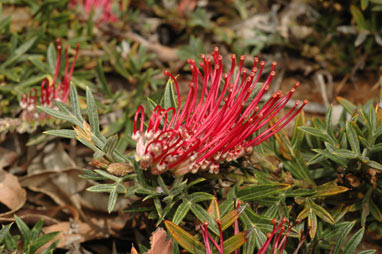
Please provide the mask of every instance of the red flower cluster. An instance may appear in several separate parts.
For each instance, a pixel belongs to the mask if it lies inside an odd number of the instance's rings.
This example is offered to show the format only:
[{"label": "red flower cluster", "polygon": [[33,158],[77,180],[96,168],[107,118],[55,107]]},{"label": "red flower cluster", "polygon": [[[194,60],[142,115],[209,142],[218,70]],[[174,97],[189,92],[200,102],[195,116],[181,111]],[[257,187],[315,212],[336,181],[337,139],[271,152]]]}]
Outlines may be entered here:
[{"label": "red flower cluster", "polygon": [[[253,147],[266,140],[280,130],[298,114],[307,103],[306,99],[303,103],[296,102],[295,106],[284,116],[274,124],[266,129],[262,129],[286,104],[299,85],[299,82],[284,96],[280,90],[276,92],[263,104],[259,102],[268,90],[275,73],[276,62],[272,64],[272,69],[267,79],[263,84],[259,83],[265,62],[255,58],[250,72],[243,67],[245,56],[241,56],[239,67],[235,74],[236,56],[232,55],[232,62],[230,70],[227,74],[223,74],[223,64],[219,49],[215,48],[211,58],[202,55],[201,70],[197,68],[194,60],[188,60],[192,74],[192,81],[189,85],[190,89],[185,103],[182,107],[178,84],[174,76],[165,70],[165,74],[171,77],[175,84],[177,93],[178,107],[165,109],[158,105],[154,110],[150,118],[148,127],[144,132],[144,108],[139,106],[135,115],[133,139],[137,142],[136,157],[143,169],[151,168],[152,174],[160,174],[169,170],[176,176],[183,175],[189,172],[195,173],[199,170],[207,170],[214,173],[219,172],[219,163],[236,159],[251,151]],[[259,91],[254,95],[255,87]],[[139,115],[141,124],[138,126]]]},{"label": "red flower cluster", "polygon": [[112,14],[111,9],[113,1],[111,0],[70,0],[70,7],[73,7],[77,5],[82,6],[84,10],[88,15],[93,9],[94,11],[97,22],[114,22],[118,20],[116,16]]},{"label": "red flower cluster", "polygon": [[[56,86],[58,75],[60,70],[61,60],[61,44],[59,39],[56,40],[58,53],[57,57],[55,73],[53,79],[52,83],[50,85],[48,79],[44,79],[41,84],[40,93],[40,105],[45,106],[53,107],[53,100],[58,100],[62,102],[66,102],[69,94],[70,88],[70,80],[74,70],[76,60],[77,60],[79,48],[79,44],[77,44],[76,51],[72,64],[69,69],[68,45],[65,49],[65,69],[64,74],[61,81],[57,87]],[[38,114],[36,110],[38,91],[36,88],[32,88],[29,93],[29,97],[27,93],[21,95],[20,106],[23,109],[22,118],[28,121],[31,121],[38,118],[45,118],[46,116],[44,113]]]}]

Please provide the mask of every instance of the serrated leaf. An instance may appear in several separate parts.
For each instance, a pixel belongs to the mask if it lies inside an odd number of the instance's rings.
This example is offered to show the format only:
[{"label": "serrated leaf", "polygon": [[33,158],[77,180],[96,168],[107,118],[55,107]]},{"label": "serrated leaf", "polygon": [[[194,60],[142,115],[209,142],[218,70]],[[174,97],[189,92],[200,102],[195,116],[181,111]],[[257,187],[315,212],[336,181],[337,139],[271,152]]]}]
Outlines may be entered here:
[{"label": "serrated leaf", "polygon": [[288,184],[256,184],[238,191],[237,196],[239,199],[245,202],[248,201],[256,200],[276,194],[280,193],[290,188],[292,186]]},{"label": "serrated leaf", "polygon": [[59,130],[48,130],[43,132],[44,134],[56,136],[65,138],[74,139],[76,138],[76,132],[74,130],[68,129],[61,129]]},{"label": "serrated leaf", "polygon": [[196,237],[187,232],[180,227],[170,221],[166,220],[164,222],[166,227],[168,231],[171,235],[178,243],[180,245],[186,250],[191,253],[200,254],[204,254],[205,252],[205,248],[203,244],[199,241],[198,241]]},{"label": "serrated leaf", "polygon": [[363,237],[365,228],[362,228],[356,232],[347,242],[344,248],[343,254],[344,253],[349,254],[353,254],[355,251],[357,247],[361,241]]},{"label": "serrated leaf", "polygon": [[182,221],[189,211],[191,206],[192,202],[188,200],[184,200],[178,207],[173,217],[172,222],[177,225],[182,222]]},{"label": "serrated leaf", "polygon": [[232,253],[236,250],[240,248],[246,241],[248,232],[247,231],[243,231],[231,237],[223,242],[223,252],[224,254],[228,254]]}]

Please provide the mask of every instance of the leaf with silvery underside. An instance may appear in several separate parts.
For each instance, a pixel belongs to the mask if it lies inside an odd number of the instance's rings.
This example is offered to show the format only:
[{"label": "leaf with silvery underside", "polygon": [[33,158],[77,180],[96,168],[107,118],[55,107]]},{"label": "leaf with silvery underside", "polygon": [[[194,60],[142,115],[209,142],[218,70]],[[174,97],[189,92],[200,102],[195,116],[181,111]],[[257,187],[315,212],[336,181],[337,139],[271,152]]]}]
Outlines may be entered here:
[{"label": "leaf with silvery underside", "polygon": [[78,94],[76,89],[73,84],[72,82],[70,85],[69,100],[72,107],[72,111],[78,120],[82,123],[84,120],[82,116],[79,101]]},{"label": "leaf with silvery underside", "polygon": [[48,130],[43,132],[44,134],[56,136],[66,138],[73,138],[73,140],[77,136],[74,130],[70,129],[60,129],[58,130]]}]

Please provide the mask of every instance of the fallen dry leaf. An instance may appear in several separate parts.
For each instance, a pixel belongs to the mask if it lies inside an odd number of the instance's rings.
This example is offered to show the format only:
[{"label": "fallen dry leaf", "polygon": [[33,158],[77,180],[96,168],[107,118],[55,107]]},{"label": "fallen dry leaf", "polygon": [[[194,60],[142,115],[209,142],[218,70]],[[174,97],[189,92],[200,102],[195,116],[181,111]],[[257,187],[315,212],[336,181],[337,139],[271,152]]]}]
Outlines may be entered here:
[{"label": "fallen dry leaf", "polygon": [[153,232],[151,237],[150,238],[151,247],[147,254],[171,254],[172,252],[172,244],[173,238],[168,241],[166,241],[167,234],[165,230],[162,228],[158,228],[157,230]]},{"label": "fallen dry leaf", "polygon": [[16,152],[6,149],[2,147],[0,147],[0,169],[2,169],[10,165],[16,160],[18,156]]},{"label": "fallen dry leaf", "polygon": [[[46,227],[43,228],[43,232],[46,234],[51,232],[55,232],[59,231],[60,233],[51,241],[44,246],[48,246],[56,240],[60,240],[57,247],[60,248],[64,248],[76,243],[81,243],[89,240],[98,239],[106,237],[101,231],[97,231],[88,224],[84,222],[78,221],[73,221],[69,222],[61,222],[57,224]],[[43,245],[40,250],[45,249]]]},{"label": "fallen dry leaf", "polygon": [[0,202],[10,209],[10,211],[0,214],[0,217],[14,212],[21,208],[25,204],[26,200],[26,191],[21,187],[17,177],[7,172],[0,168]]}]

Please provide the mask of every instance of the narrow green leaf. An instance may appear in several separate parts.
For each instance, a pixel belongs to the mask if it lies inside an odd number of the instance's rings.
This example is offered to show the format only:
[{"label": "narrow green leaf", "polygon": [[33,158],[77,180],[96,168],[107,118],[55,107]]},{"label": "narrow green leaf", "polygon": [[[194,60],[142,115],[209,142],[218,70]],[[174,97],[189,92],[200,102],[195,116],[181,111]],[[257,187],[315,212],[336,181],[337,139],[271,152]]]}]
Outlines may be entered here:
[{"label": "narrow green leaf", "polygon": [[76,134],[74,130],[68,129],[61,129],[59,130],[48,130],[43,132],[44,134],[56,136],[65,138],[74,139],[76,138]]},{"label": "narrow green leaf", "polygon": [[15,215],[14,217],[16,224],[22,235],[24,240],[24,246],[28,245],[31,239],[31,232],[29,228],[25,222],[19,217]]},{"label": "narrow green leaf", "polygon": [[94,170],[94,171],[108,179],[112,180],[116,182],[120,182],[121,180],[120,178],[107,172],[103,170],[97,169]]},{"label": "narrow green leaf", "polygon": [[192,212],[202,224],[203,223],[206,221],[208,222],[208,227],[214,234],[219,235],[219,231],[216,222],[211,218],[203,207],[197,204],[193,203],[192,204],[190,208]]},{"label": "narrow green leaf", "polygon": [[191,194],[187,197],[191,200],[189,201],[196,203],[208,200],[215,198],[215,196],[211,194],[204,192],[195,192]]},{"label": "narrow green leaf", "polygon": [[345,226],[340,234],[339,233],[339,238],[337,239],[335,243],[336,243],[333,250],[333,253],[336,254],[345,253],[341,251],[344,240],[346,239],[351,230],[355,224],[355,221],[351,221],[353,222],[349,222],[347,226],[346,224],[346,228]]},{"label": "narrow green leaf", "polygon": [[105,77],[103,69],[102,60],[98,60],[96,69],[97,73],[97,76],[99,81],[101,85],[102,90],[106,93],[107,96],[112,97],[113,97],[113,95],[107,83],[107,81]]},{"label": "narrow green leaf", "polygon": [[99,126],[99,122],[98,113],[95,101],[93,96],[89,87],[87,87],[86,90],[86,98],[88,110],[88,117],[90,126],[92,133],[94,133],[96,137],[100,138],[101,140],[106,141],[106,140],[100,132]]},{"label": "narrow green leaf", "polygon": [[224,231],[229,227],[236,221],[238,220],[240,216],[247,206],[248,205],[243,205],[233,210],[221,218],[221,223],[222,231]]},{"label": "narrow green leaf", "polygon": [[73,83],[71,81],[70,88],[69,99],[72,106],[72,109],[74,114],[80,122],[82,122],[84,121],[82,117],[81,112],[78,96],[77,91]]},{"label": "narrow green leaf", "polygon": [[190,209],[192,202],[188,200],[184,200],[178,207],[173,217],[172,222],[177,225],[182,222],[185,216],[186,216]]},{"label": "narrow green leaf", "polygon": [[0,31],[2,31],[5,27],[9,25],[11,20],[11,16],[9,16],[1,20],[0,25]]},{"label": "narrow green leaf", "polygon": [[36,36],[34,37],[33,37],[27,41],[14,51],[11,55],[0,67],[1,68],[5,68],[10,65],[17,61],[19,58],[20,57],[31,48],[37,39],[38,37]]},{"label": "narrow green leaf", "polygon": [[56,237],[59,233],[60,232],[50,232],[52,233],[48,233],[41,236],[36,239],[32,240],[30,244],[31,246],[31,250],[33,254],[38,249]]},{"label": "narrow green leaf", "polygon": [[375,161],[369,160],[367,163],[367,165],[373,168],[381,171],[382,169],[382,165],[379,163]]},{"label": "narrow green leaf", "polygon": [[1,231],[0,229],[0,243],[3,243],[3,240],[9,231],[11,227],[14,224],[12,223],[9,224],[4,226],[3,224]]},{"label": "narrow green leaf", "polygon": [[361,241],[363,237],[365,228],[362,228],[356,232],[347,242],[344,248],[344,252],[343,253],[349,254],[353,254],[355,251],[357,247]]},{"label": "narrow green leaf", "polygon": [[363,11],[367,9],[369,2],[369,0],[361,0],[361,8]]},{"label": "narrow green leaf", "polygon": [[248,201],[257,200],[266,197],[270,196],[283,192],[291,187],[291,185],[287,184],[257,184],[238,191],[237,196],[239,199],[245,202]]},{"label": "narrow green leaf", "polygon": [[116,204],[118,196],[118,186],[115,186],[113,190],[110,193],[108,201],[108,208],[107,208],[109,213],[111,213],[113,210]]},{"label": "narrow green leaf", "polygon": [[103,150],[109,157],[113,158],[114,156],[114,151],[118,141],[118,136],[117,134],[108,138],[104,147]]},{"label": "narrow green leaf", "polygon": [[104,192],[109,193],[113,191],[115,187],[115,184],[98,184],[87,188],[86,190],[90,192]]},{"label": "narrow green leaf", "polygon": [[48,47],[47,54],[47,58],[51,74],[54,75],[56,67],[57,54],[56,51],[54,44],[55,43],[50,43]]},{"label": "narrow green leaf", "polygon": [[372,199],[371,200],[370,198],[369,203],[370,212],[372,215],[377,221],[382,222],[382,212],[378,206],[374,203]]},{"label": "narrow green leaf", "polygon": [[236,250],[240,248],[246,241],[248,232],[247,231],[243,231],[231,237],[223,242],[223,244],[224,254],[228,254],[232,253]]},{"label": "narrow green leaf", "polygon": [[324,197],[336,195],[347,191],[349,190],[347,187],[335,185],[333,182],[329,182],[322,185],[315,187],[313,190],[317,192],[311,197]]},{"label": "narrow green leaf", "polygon": [[313,212],[324,221],[331,224],[335,224],[335,222],[331,215],[321,206],[312,201],[310,201],[310,206]]},{"label": "narrow green leaf", "polygon": [[209,206],[207,210],[208,215],[214,219],[214,220],[219,219],[220,221],[220,210],[216,197],[214,197],[211,201]]},{"label": "narrow green leaf", "polygon": [[170,221],[166,220],[164,222],[166,227],[168,231],[171,235],[178,243],[180,245],[187,251],[191,253],[200,254],[204,254],[205,252],[205,248],[203,244],[199,241],[198,241],[196,237],[187,232],[180,227]]},{"label": "narrow green leaf", "polygon": [[359,155],[361,154],[360,150],[360,146],[357,133],[356,131],[351,124],[352,123],[347,122],[346,125],[346,132],[348,140],[352,150]]},{"label": "narrow green leaf", "polygon": [[351,5],[350,8],[351,13],[357,25],[360,29],[366,29],[368,28],[367,23],[362,13],[357,6],[353,5]]}]

